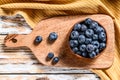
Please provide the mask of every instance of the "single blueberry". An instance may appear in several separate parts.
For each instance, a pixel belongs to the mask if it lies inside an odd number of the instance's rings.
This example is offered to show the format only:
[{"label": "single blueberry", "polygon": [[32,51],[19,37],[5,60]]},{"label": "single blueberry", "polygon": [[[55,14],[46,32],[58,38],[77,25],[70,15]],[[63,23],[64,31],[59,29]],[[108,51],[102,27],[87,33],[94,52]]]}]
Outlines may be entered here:
[{"label": "single blueberry", "polygon": [[92,29],[96,28],[97,26],[98,28],[98,23],[94,21],[90,24],[89,28],[90,27]]},{"label": "single blueberry", "polygon": [[98,26],[94,28],[95,33],[99,34],[100,32],[104,32],[104,29],[102,27]]},{"label": "single blueberry", "polygon": [[81,54],[83,57],[87,57],[88,56],[86,52],[82,52]]},{"label": "single blueberry", "polygon": [[60,60],[59,59],[58,57],[54,57],[52,62],[55,63],[56,63]]},{"label": "single blueberry", "polygon": [[75,53],[81,56],[81,52],[79,51],[78,51]]},{"label": "single blueberry", "polygon": [[57,39],[58,37],[57,33],[53,32],[49,34],[49,40],[52,41]]},{"label": "single blueberry", "polygon": [[98,40],[98,35],[96,34],[95,33],[92,37],[93,40]]},{"label": "single blueberry", "polygon": [[106,44],[104,43],[100,43],[99,48],[101,50],[103,50],[106,46]]},{"label": "single blueberry", "polygon": [[106,36],[105,32],[101,32],[99,35],[99,39],[102,41],[106,41]]},{"label": "single blueberry", "polygon": [[78,31],[72,31],[71,34],[71,39],[78,39],[79,34]]},{"label": "single blueberry", "polygon": [[85,43],[86,44],[90,44],[92,41],[92,39],[90,38],[86,38]]},{"label": "single blueberry", "polygon": [[75,47],[71,49],[73,50],[72,51],[76,53],[77,52],[80,50],[76,47]]},{"label": "single blueberry", "polygon": [[41,36],[37,36],[35,39],[35,43],[40,43],[42,41],[42,37]]},{"label": "single blueberry", "polygon": [[97,41],[92,41],[92,43],[95,47],[96,45],[96,48],[99,48],[99,42]]},{"label": "single blueberry", "polygon": [[50,52],[49,52],[47,56],[47,58],[52,59],[54,57],[54,53]]},{"label": "single blueberry", "polygon": [[77,23],[79,24],[75,24],[74,29],[76,31],[80,31],[81,27],[81,24]]},{"label": "single blueberry", "polygon": [[85,35],[88,37],[92,37],[94,33],[95,32],[91,29],[87,29],[85,32]]},{"label": "single blueberry", "polygon": [[83,24],[81,26],[81,31],[86,31],[87,30],[87,26]]},{"label": "single blueberry", "polygon": [[90,25],[92,23],[92,19],[88,18],[86,20],[85,18],[85,23],[86,25]]},{"label": "single blueberry", "polygon": [[96,55],[96,53],[94,51],[88,54],[90,58],[94,58]]},{"label": "single blueberry", "polygon": [[99,49],[96,49],[95,52],[97,56],[99,53]]},{"label": "single blueberry", "polygon": [[83,52],[86,50],[86,46],[87,45],[83,44],[81,46],[80,44],[79,50]]},{"label": "single blueberry", "polygon": [[77,40],[70,40],[69,43],[71,47],[77,47],[79,44]]},{"label": "single blueberry", "polygon": [[91,52],[94,51],[94,46],[92,44],[88,44],[86,47],[87,52]]},{"label": "single blueberry", "polygon": [[80,35],[78,38],[78,42],[81,44],[85,42],[85,36],[84,35]]}]

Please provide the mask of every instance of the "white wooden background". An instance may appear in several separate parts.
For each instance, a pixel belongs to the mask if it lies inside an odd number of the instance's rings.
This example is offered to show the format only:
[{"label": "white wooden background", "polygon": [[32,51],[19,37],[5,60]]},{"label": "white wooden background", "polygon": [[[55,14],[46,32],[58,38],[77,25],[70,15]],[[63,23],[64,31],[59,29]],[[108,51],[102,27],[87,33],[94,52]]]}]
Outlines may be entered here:
[{"label": "white wooden background", "polygon": [[29,49],[24,47],[25,48],[9,48],[4,45],[4,39],[7,34],[29,34],[32,30],[29,26],[25,21],[23,17],[19,15],[15,15],[17,16],[10,16],[4,17],[6,16],[0,16],[0,80],[100,80],[100,78],[95,74],[88,70],[76,69],[68,68],[52,67],[44,66],[40,64],[32,53]]}]

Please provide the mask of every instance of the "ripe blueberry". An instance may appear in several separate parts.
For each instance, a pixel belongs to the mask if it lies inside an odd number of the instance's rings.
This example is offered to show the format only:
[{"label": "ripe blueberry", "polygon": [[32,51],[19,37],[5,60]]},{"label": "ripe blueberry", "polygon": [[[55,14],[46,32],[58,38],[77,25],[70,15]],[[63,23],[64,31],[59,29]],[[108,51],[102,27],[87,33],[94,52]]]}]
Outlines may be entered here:
[{"label": "ripe blueberry", "polygon": [[91,38],[86,38],[85,44],[89,44],[93,41],[92,40]]},{"label": "ripe blueberry", "polygon": [[97,54],[93,51],[94,52],[89,53],[89,56],[90,58],[94,58],[96,55]]},{"label": "ripe blueberry", "polygon": [[89,28],[90,27],[92,29],[96,28],[98,25],[98,23],[94,21],[90,24]]},{"label": "ripe blueberry", "polygon": [[92,37],[93,40],[98,40],[98,35],[96,34],[95,33]]},{"label": "ripe blueberry", "polygon": [[84,35],[80,35],[78,38],[78,42],[81,44],[85,42],[85,36]]},{"label": "ripe blueberry", "polygon": [[92,44],[88,44],[86,48],[87,52],[91,52],[94,51],[94,46]]},{"label": "ripe blueberry", "polygon": [[54,57],[54,53],[50,52],[49,52],[47,56],[47,58],[52,59]]},{"label": "ripe blueberry", "polygon": [[99,39],[102,41],[106,41],[106,36],[105,32],[101,32],[99,35]]},{"label": "ripe blueberry", "polygon": [[52,41],[57,39],[58,37],[57,33],[53,32],[49,34],[49,40]]},{"label": "ripe blueberry", "polygon": [[81,26],[81,31],[86,31],[87,30],[87,26],[83,24]]},{"label": "ripe blueberry", "polygon": [[81,24],[75,24],[74,29],[76,31],[80,31],[81,27]]},{"label": "ripe blueberry", "polygon": [[99,46],[100,50],[103,50],[106,46],[106,44],[104,43],[100,43],[100,48]]},{"label": "ripe blueberry", "polygon": [[70,40],[69,44],[70,44],[71,47],[77,47],[79,44],[77,40]]},{"label": "ripe blueberry", "polygon": [[54,57],[52,62],[55,63],[56,63],[60,60],[59,59],[58,57]]},{"label": "ripe blueberry", "polygon": [[88,18],[86,20],[85,18],[85,23],[86,25],[90,25],[92,23],[92,19]]},{"label": "ripe blueberry", "polygon": [[34,42],[38,44],[39,43],[42,41],[42,37],[40,36],[38,36],[36,37]]},{"label": "ripe blueberry", "polygon": [[71,34],[71,39],[78,39],[79,33],[76,31],[72,31]]},{"label": "ripe blueberry", "polygon": [[80,44],[79,50],[83,52],[86,50],[86,46],[87,45],[83,44],[81,46]]},{"label": "ripe blueberry", "polygon": [[92,43],[95,47],[96,45],[96,48],[99,48],[99,42],[97,41],[92,41]]},{"label": "ripe blueberry", "polygon": [[83,57],[87,57],[87,53],[86,52],[82,52],[81,54]]},{"label": "ripe blueberry", "polygon": [[91,29],[87,29],[85,32],[85,35],[88,37],[92,37],[94,33],[95,32]]},{"label": "ripe blueberry", "polygon": [[76,47],[75,47],[71,49],[73,50],[72,51],[76,53],[77,52],[80,50]]}]

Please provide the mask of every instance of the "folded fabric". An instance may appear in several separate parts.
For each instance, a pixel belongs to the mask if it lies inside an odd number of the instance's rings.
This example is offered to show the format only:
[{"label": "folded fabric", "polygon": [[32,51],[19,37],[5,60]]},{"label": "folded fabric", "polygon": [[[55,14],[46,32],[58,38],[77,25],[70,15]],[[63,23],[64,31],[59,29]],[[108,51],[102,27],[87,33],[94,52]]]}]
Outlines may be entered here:
[{"label": "folded fabric", "polygon": [[120,33],[120,15],[119,17],[120,11],[120,0],[0,0],[0,15],[6,15],[6,16],[10,15],[21,14],[25,19],[29,25],[33,28],[37,25],[37,23],[43,19],[44,19],[57,16],[74,15],[91,14],[106,14],[112,17],[113,20],[115,25],[115,43],[116,49],[115,58],[113,64],[110,68],[106,69],[102,70],[104,69],[99,70],[95,69],[93,70],[92,68],[92,71],[96,73],[100,76],[102,80],[119,80],[120,76],[119,71],[120,73],[120,68],[119,70],[120,64],[120,50],[119,52],[120,46],[120,39],[119,41]]}]

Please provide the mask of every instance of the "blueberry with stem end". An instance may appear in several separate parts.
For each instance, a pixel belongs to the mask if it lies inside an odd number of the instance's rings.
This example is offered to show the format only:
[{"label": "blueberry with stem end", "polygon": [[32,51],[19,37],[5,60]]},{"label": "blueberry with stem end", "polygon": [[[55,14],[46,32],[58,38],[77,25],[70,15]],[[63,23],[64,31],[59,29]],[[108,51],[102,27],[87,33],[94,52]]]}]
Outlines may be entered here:
[{"label": "blueberry with stem end", "polygon": [[54,57],[52,63],[55,64],[58,62],[59,62],[59,58],[58,57]]},{"label": "blueberry with stem end", "polygon": [[86,18],[88,19],[85,19],[84,23],[87,25],[90,25],[91,24],[93,20],[90,18]]},{"label": "blueberry with stem end", "polygon": [[47,58],[52,59],[54,57],[54,53],[50,52],[49,52],[47,56]]},{"label": "blueberry with stem end", "polygon": [[48,38],[49,38],[50,41],[53,41],[57,39],[58,37],[57,33],[53,32],[51,33],[50,33]]},{"label": "blueberry with stem end", "polygon": [[96,45],[96,48],[99,48],[99,42],[97,41],[92,41],[92,43],[95,47]]},{"label": "blueberry with stem end", "polygon": [[35,39],[34,43],[37,44],[38,44],[42,41],[42,37],[41,36],[37,36]]},{"label": "blueberry with stem end", "polygon": [[94,51],[88,54],[90,58],[94,58],[96,55],[96,53]]},{"label": "blueberry with stem end", "polygon": [[91,52],[94,51],[94,46],[92,44],[88,44],[86,48],[87,52]]},{"label": "blueberry with stem end", "polygon": [[87,29],[85,32],[85,35],[88,37],[92,37],[94,33],[95,32],[91,29]]},{"label": "blueberry with stem end", "polygon": [[70,38],[73,39],[78,39],[79,34],[78,31],[72,31],[71,34]]},{"label": "blueberry with stem end", "polygon": [[80,45],[79,49],[82,53],[83,52],[86,50],[86,46],[87,45],[84,44]]},{"label": "blueberry with stem end", "polygon": [[105,32],[101,32],[99,35],[99,38],[100,40],[105,42],[106,40],[106,36]]},{"label": "blueberry with stem end", "polygon": [[99,47],[100,51],[104,49],[106,46],[106,44],[104,43],[100,43]]},{"label": "blueberry with stem end", "polygon": [[93,40],[98,40],[98,35],[96,34],[95,33],[92,37]]},{"label": "blueberry with stem end", "polygon": [[81,24],[77,23],[76,25],[75,23],[74,30],[76,31],[80,31],[81,27]]}]

